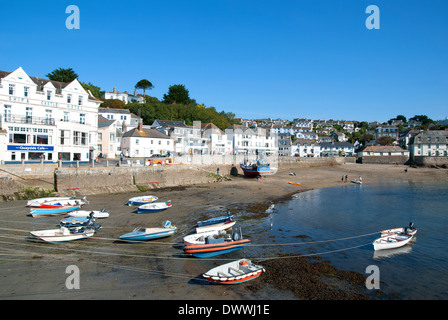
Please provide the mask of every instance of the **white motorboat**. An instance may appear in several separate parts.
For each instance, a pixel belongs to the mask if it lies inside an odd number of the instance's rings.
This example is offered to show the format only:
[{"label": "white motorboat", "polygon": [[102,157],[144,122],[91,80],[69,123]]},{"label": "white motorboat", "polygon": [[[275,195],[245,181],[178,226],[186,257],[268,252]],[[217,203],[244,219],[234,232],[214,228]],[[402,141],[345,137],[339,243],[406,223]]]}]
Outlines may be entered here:
[{"label": "white motorboat", "polygon": [[381,235],[382,237],[390,234],[396,234],[415,235],[417,232],[417,228],[415,228],[413,223],[411,222],[408,227],[403,227],[395,228],[384,230],[381,231]]},{"label": "white motorboat", "polygon": [[398,248],[408,244],[413,237],[413,235],[397,234],[388,234],[388,235],[381,237],[377,239],[373,242],[374,250],[381,250]]},{"label": "white motorboat", "polygon": [[236,284],[252,280],[260,276],[262,272],[266,272],[263,266],[253,264],[250,260],[246,259],[241,259],[236,261],[235,261],[221,265],[210,270],[203,274],[204,278],[211,282],[223,284]]},{"label": "white motorboat", "polygon": [[225,230],[213,230],[205,232],[191,234],[184,237],[183,240],[185,244],[204,244],[206,240],[206,238],[210,237],[217,238],[226,238],[230,239],[232,235],[228,234]]},{"label": "white motorboat", "polygon": [[100,219],[101,218],[108,218],[110,214],[110,213],[103,208],[102,210],[78,210],[71,212],[68,213],[69,216],[74,217],[89,217],[93,213],[92,217]]},{"label": "white motorboat", "polygon": [[76,240],[85,238],[93,236],[95,233],[95,228],[87,228],[83,227],[79,228],[72,228],[62,227],[58,229],[43,230],[39,231],[35,231],[29,232],[34,236],[39,238],[47,242],[55,243]]},{"label": "white motorboat", "polygon": [[33,199],[28,201],[27,204],[28,207],[38,207],[45,202],[57,201],[61,201],[73,199],[77,196],[72,196],[74,197],[50,197]]}]

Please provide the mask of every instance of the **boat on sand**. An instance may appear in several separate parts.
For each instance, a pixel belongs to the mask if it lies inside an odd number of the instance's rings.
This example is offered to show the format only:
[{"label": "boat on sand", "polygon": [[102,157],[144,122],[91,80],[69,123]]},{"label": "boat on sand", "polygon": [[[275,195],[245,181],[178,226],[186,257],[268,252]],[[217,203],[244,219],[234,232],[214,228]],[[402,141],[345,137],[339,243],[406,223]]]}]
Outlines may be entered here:
[{"label": "boat on sand", "polygon": [[211,269],[202,275],[209,281],[214,283],[225,284],[236,284],[252,280],[260,276],[262,272],[266,272],[263,266],[253,264],[250,260],[246,259],[242,259],[227,263]]}]

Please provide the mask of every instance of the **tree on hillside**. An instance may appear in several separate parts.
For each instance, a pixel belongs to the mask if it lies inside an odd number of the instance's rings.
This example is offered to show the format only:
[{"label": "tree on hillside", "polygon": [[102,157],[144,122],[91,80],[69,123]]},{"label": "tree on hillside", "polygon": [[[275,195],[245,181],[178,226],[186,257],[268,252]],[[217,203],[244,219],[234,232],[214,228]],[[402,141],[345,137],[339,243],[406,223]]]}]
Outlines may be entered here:
[{"label": "tree on hillside", "polygon": [[193,100],[189,98],[189,91],[185,87],[183,84],[179,84],[175,85],[169,86],[168,93],[163,95],[163,102],[168,104],[177,103],[186,105],[187,104],[192,103]]},{"label": "tree on hillside", "polygon": [[378,138],[377,137],[376,141],[378,144],[383,146],[388,145],[393,145],[394,139],[392,137],[388,136],[382,136]]},{"label": "tree on hillside", "polygon": [[77,78],[78,78],[78,76],[75,71],[71,68],[66,69],[62,68],[59,68],[54,70],[46,75],[47,78],[53,81],[66,82],[70,82]]},{"label": "tree on hillside", "polygon": [[89,82],[90,83],[86,83],[80,82],[82,86],[86,91],[89,89],[93,96],[99,99],[101,99],[102,94],[104,94],[104,91],[101,91],[101,88],[96,86]]},{"label": "tree on hillside", "polygon": [[103,103],[102,103],[100,107],[103,108],[114,108],[123,109],[127,106],[126,105],[122,100],[116,99],[105,99]]},{"label": "tree on hillside", "polygon": [[153,84],[148,80],[147,79],[143,79],[139,81],[138,81],[136,85],[135,86],[136,89],[142,89],[143,91],[143,95],[145,95],[145,91],[148,90],[150,90],[154,88]]}]

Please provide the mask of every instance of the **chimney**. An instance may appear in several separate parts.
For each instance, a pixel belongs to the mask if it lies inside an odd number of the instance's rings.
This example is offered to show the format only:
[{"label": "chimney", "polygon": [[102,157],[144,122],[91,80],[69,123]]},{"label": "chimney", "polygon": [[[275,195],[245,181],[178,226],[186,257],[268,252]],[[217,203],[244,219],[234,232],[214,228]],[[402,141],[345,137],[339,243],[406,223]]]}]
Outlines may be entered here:
[{"label": "chimney", "polygon": [[137,93],[135,88],[134,91],[134,96],[137,96]]},{"label": "chimney", "polygon": [[113,93],[116,93],[116,87],[114,85]]},{"label": "chimney", "polygon": [[138,131],[142,131],[142,124],[140,121],[138,124]]}]

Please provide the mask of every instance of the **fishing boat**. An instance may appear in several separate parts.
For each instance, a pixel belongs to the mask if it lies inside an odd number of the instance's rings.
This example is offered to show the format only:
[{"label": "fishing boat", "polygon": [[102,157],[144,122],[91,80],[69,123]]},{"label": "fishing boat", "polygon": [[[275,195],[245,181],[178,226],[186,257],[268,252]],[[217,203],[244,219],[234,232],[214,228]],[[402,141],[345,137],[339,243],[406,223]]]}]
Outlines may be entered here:
[{"label": "fishing boat", "polygon": [[32,209],[30,210],[30,214],[34,217],[47,216],[51,216],[64,214],[82,208],[80,207],[82,206],[79,205],[75,206],[67,206],[56,208],[38,208]]},{"label": "fishing boat", "polygon": [[45,230],[39,231],[35,231],[29,232],[34,236],[39,238],[47,242],[55,243],[76,240],[85,238],[90,237],[94,235],[96,230],[95,228],[87,228],[83,227],[79,228],[72,228],[62,227],[58,229]]},{"label": "fishing boat", "polygon": [[119,239],[126,241],[143,241],[167,237],[174,234],[177,228],[172,225],[170,221],[165,221],[161,228],[135,228],[132,232],[121,235]]},{"label": "fishing boat", "polygon": [[67,214],[71,217],[87,217],[91,215],[93,212],[93,217],[96,218],[100,219],[101,218],[108,218],[110,214],[104,207],[102,210],[78,210],[71,212],[70,212]]},{"label": "fishing boat", "polygon": [[234,226],[236,222],[237,221],[226,221],[228,222],[224,222],[215,224],[207,225],[200,227],[196,227],[195,229],[196,233],[201,233],[211,231],[225,230],[230,228]]},{"label": "fishing boat", "polygon": [[162,211],[167,209],[171,207],[171,202],[170,200],[166,202],[161,202],[151,203],[139,206],[137,210],[137,213],[149,213]]},{"label": "fishing boat", "polygon": [[270,166],[267,160],[257,160],[257,161],[253,163],[249,163],[249,161],[245,159],[244,163],[241,163],[240,166],[244,173],[245,178],[246,177],[259,177],[270,174],[271,172]]},{"label": "fishing boat", "polygon": [[184,253],[189,254],[196,257],[203,258],[207,258],[239,250],[243,247],[251,243],[251,240],[247,239],[242,239],[238,233],[234,233],[231,239],[221,238],[215,239],[212,237],[207,237],[204,244],[192,244],[186,245],[183,249]]},{"label": "fishing boat", "polygon": [[73,196],[71,197],[54,197],[38,198],[30,200],[27,202],[27,206],[30,207],[38,207],[45,202],[56,201],[62,201],[66,200],[75,199],[76,197],[77,196]]},{"label": "fishing boat", "polygon": [[203,274],[203,277],[209,281],[214,283],[225,284],[237,284],[248,281],[252,280],[260,276],[262,272],[266,272],[263,266],[253,264],[250,260],[246,259],[241,259],[236,261],[235,261],[221,265],[210,270]]},{"label": "fishing boat", "polygon": [[128,206],[135,205],[142,205],[154,202],[154,201],[158,200],[158,197],[151,195],[147,195],[143,196],[139,196],[131,198],[128,201]]},{"label": "fishing boat", "polygon": [[411,222],[408,227],[402,227],[384,230],[381,231],[381,237],[386,236],[390,234],[396,234],[415,235],[417,232],[417,228],[415,228],[413,223]]},{"label": "fishing boat", "polygon": [[413,237],[413,235],[397,234],[390,234],[385,236],[384,236],[377,239],[373,242],[374,250],[379,250],[392,249],[404,246],[404,245],[408,244]]},{"label": "fishing boat", "polygon": [[51,209],[64,207],[69,206],[82,206],[87,203],[87,200],[85,196],[83,199],[76,199],[60,200],[44,202],[45,203],[40,204],[39,208],[44,208]]},{"label": "fishing boat", "polygon": [[220,238],[226,238],[230,239],[231,235],[229,234],[224,230],[212,230],[207,232],[197,233],[191,234],[184,237],[183,240],[185,244],[205,244],[206,239],[207,237]]}]

